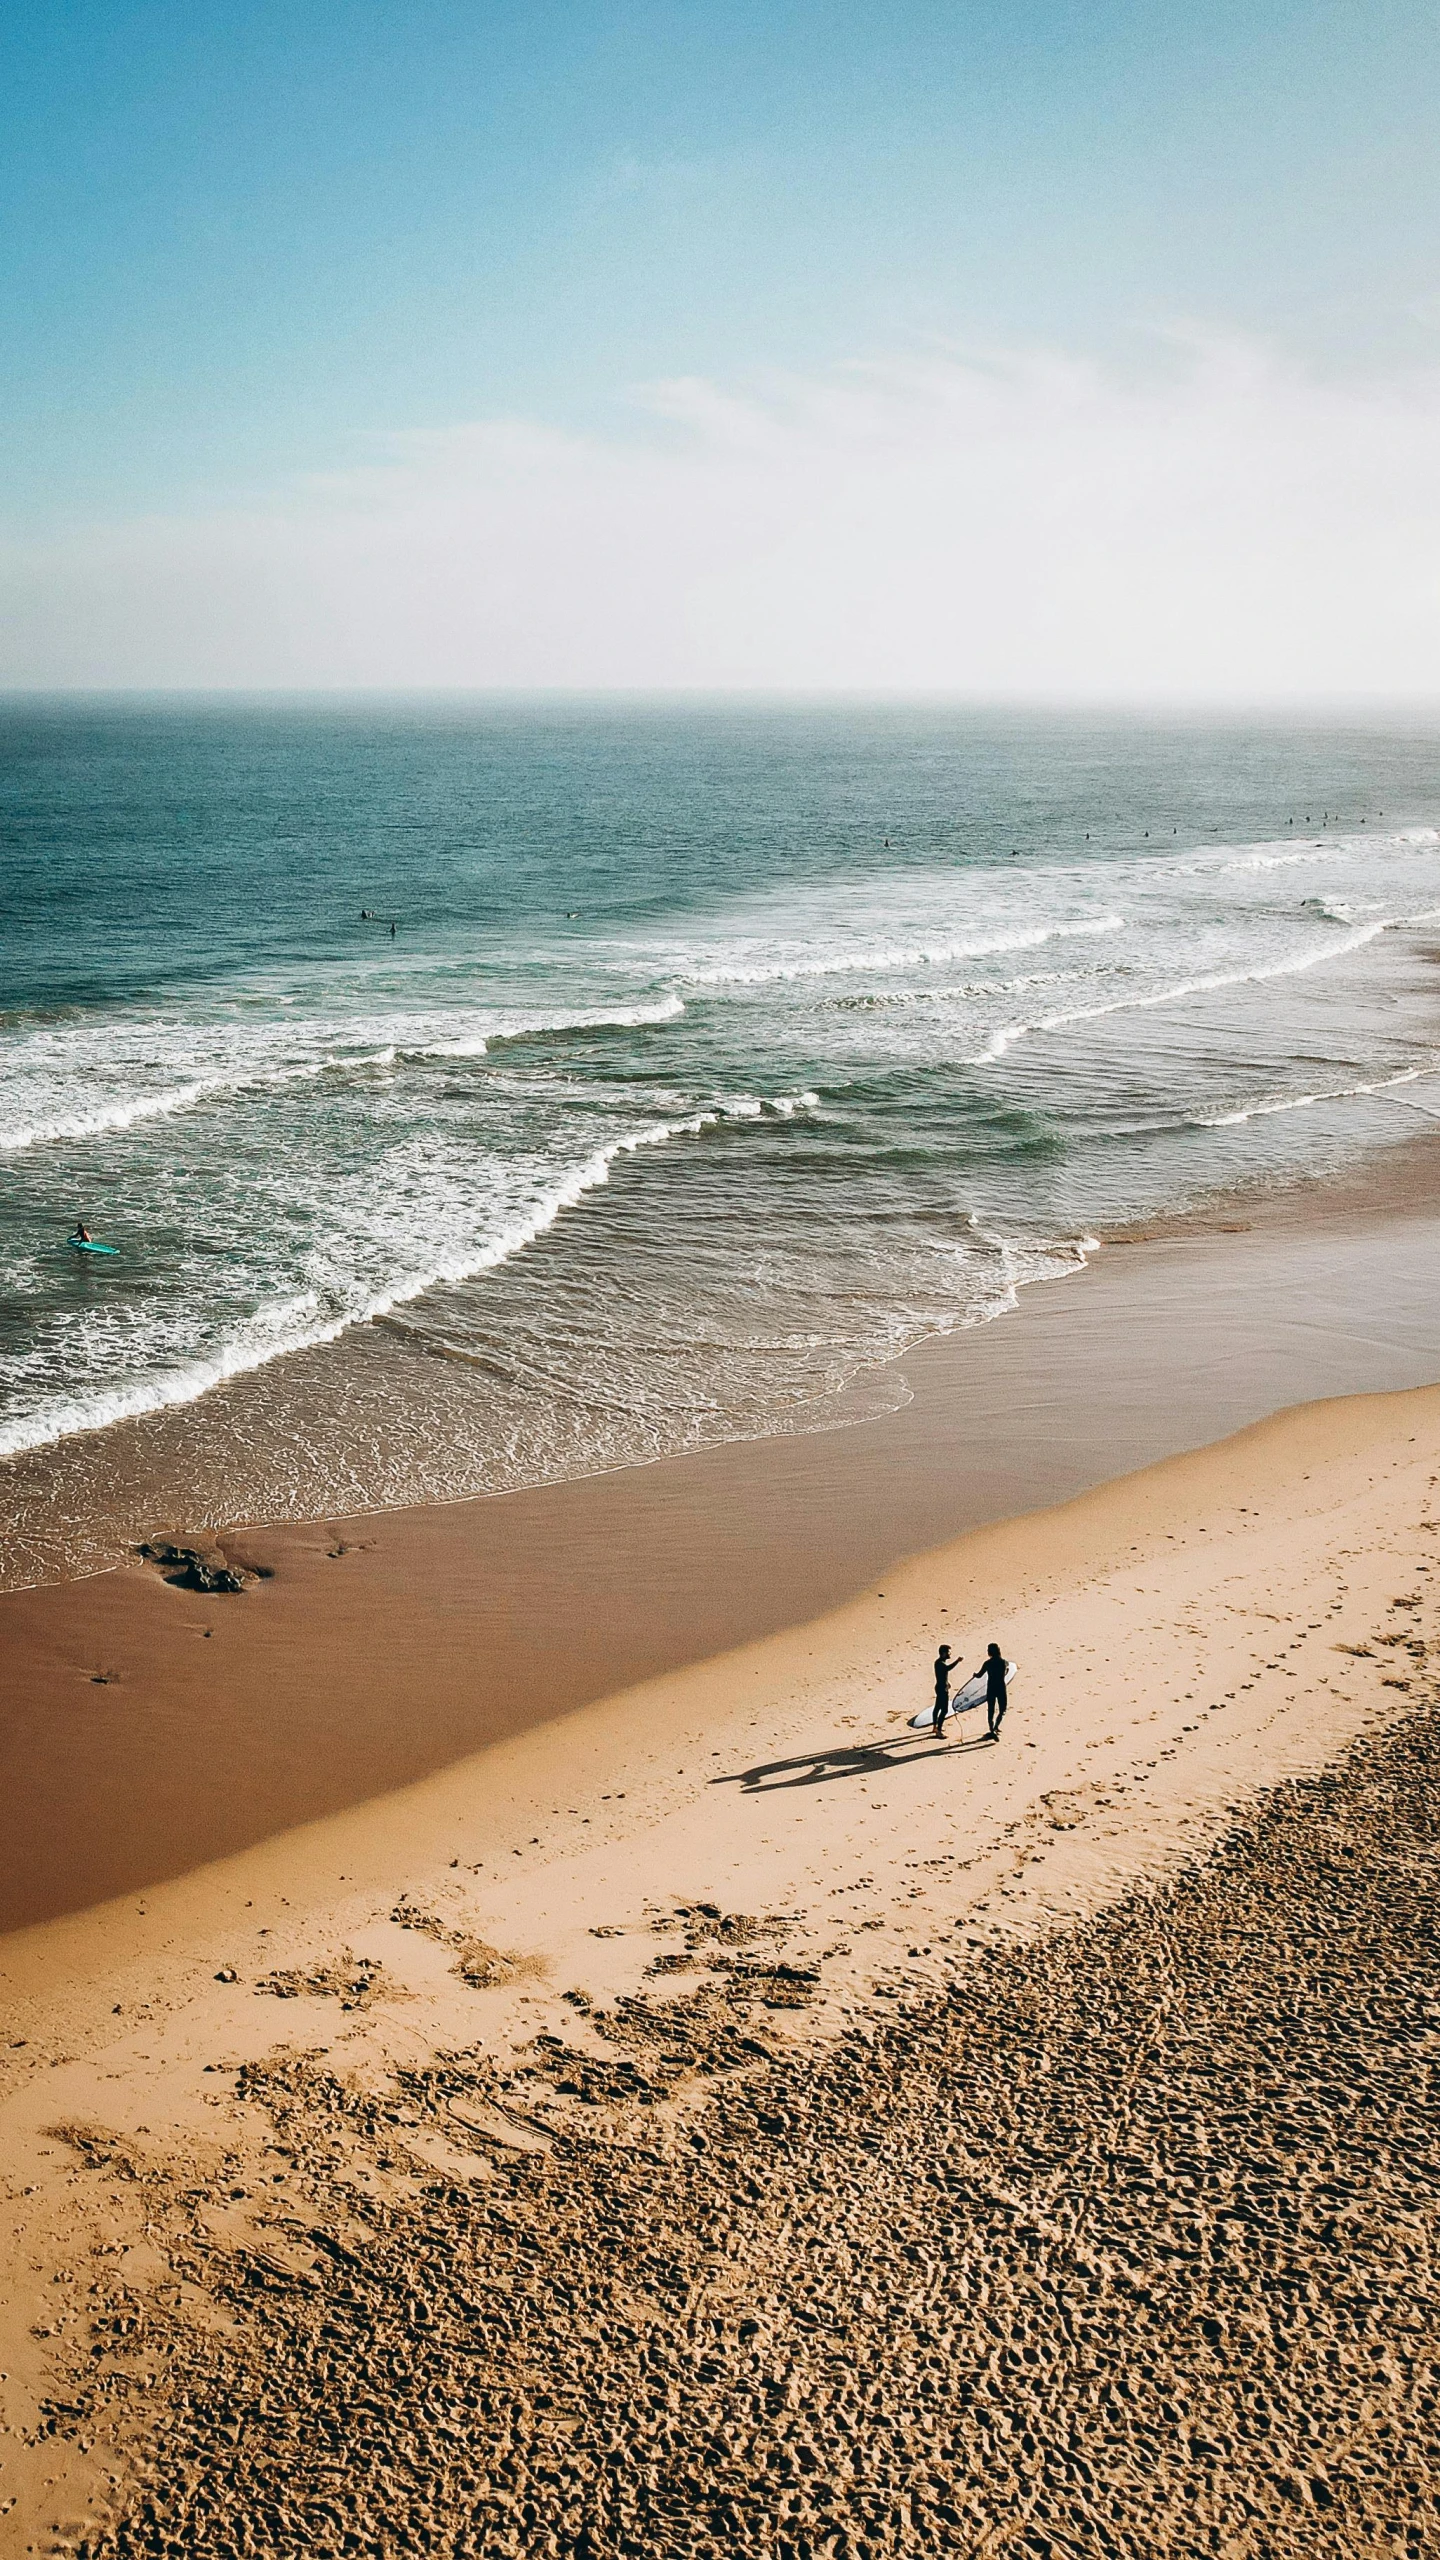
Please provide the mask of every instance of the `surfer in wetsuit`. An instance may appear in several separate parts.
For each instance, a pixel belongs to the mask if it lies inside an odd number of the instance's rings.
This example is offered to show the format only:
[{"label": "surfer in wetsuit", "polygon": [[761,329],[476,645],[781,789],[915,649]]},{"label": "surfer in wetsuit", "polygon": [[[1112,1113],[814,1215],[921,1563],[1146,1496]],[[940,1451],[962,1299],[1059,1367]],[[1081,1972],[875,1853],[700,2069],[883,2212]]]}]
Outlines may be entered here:
[{"label": "surfer in wetsuit", "polygon": [[993,1640],[987,1648],[987,1655],[976,1676],[984,1675],[986,1682],[987,1731],[991,1739],[997,1739],[1008,1705],[1005,1656]]},{"label": "surfer in wetsuit", "polygon": [[69,1240],[73,1244],[88,1244],[93,1240],[87,1227],[83,1220],[78,1219]]},{"label": "surfer in wetsuit", "polygon": [[932,1724],[936,1738],[942,1738],[950,1706],[949,1683],[954,1664],[948,1643],[941,1643],[934,1665],[935,1692]]}]

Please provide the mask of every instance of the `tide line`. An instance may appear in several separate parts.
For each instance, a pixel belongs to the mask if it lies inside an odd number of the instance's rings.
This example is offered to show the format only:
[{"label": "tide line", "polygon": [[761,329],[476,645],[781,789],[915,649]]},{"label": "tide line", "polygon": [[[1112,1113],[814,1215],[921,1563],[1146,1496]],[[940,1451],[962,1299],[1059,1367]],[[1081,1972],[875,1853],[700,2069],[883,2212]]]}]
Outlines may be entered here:
[{"label": "tide line", "polygon": [[1353,952],[1401,920],[1389,918],[1356,930],[1345,943],[1331,942],[1325,948],[1261,968],[1209,975],[1141,996],[1117,999],[1111,1003],[1049,1014],[1032,1020],[1001,1026],[984,1050],[963,1062],[978,1067],[998,1063],[1010,1049],[1027,1037],[1118,1013],[1148,1009],[1174,1003],[1195,994],[1212,992],[1300,973]]},{"label": "tide line", "polygon": [[694,987],[757,986],[842,975],[894,972],[1039,947],[1054,939],[1087,938],[1124,930],[1127,920],[1121,915],[1069,921],[970,940],[954,940],[859,951],[820,958],[770,962],[723,964],[678,972],[684,983]]},{"label": "tide line", "polygon": [[1215,1129],[1242,1124],[1254,1118],[1310,1108],[1345,1099],[1388,1094],[1393,1087],[1409,1083],[1440,1072],[1435,1066],[1409,1068],[1392,1076],[1315,1093],[1261,1100],[1231,1111],[1209,1115],[1187,1114],[1185,1125]]}]

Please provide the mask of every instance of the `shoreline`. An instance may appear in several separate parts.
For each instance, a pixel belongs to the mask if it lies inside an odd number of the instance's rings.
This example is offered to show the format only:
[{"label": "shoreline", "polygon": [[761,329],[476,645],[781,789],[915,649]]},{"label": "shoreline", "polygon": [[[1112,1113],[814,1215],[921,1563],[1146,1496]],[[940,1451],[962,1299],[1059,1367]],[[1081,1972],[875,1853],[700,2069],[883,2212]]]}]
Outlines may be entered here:
[{"label": "shoreline", "polygon": [[[1211,1191],[1195,1205],[1120,1225],[1071,1220],[1049,1244],[1013,1237],[1014,1251],[1047,1255],[1060,1263],[1045,1279],[1012,1278],[1010,1305],[918,1337],[906,1350],[862,1362],[842,1384],[738,1425],[664,1449],[586,1446],[583,1433],[551,1451],[550,1463],[521,1458],[509,1440],[517,1417],[507,1403],[467,1405],[463,1426],[452,1397],[454,1363],[418,1346],[392,1316],[346,1326],[335,1339],[284,1353],[172,1404],[8,1454],[0,1463],[0,1592],[78,1580],[123,1567],[155,1528],[179,1522],[204,1533],[384,1519],[519,1495],[733,1447],[850,1429],[904,1401],[907,1364],[1013,1317],[1117,1248],[1309,1227],[1320,1233],[1338,1219],[1408,1220],[1440,1198],[1433,1130],[1440,1114],[1408,1097],[1394,1096],[1388,1116],[1412,1133],[1338,1168]],[[434,1480],[412,1444],[429,1426],[441,1455]],[[638,1161],[616,1170],[609,1188],[616,1196],[646,1173]],[[1317,1390],[1305,1381],[1270,1397],[1271,1407]],[[1322,1392],[1399,1379],[1322,1380]],[[544,1236],[519,1259],[544,1258],[555,1240]],[[396,1411],[404,1415],[393,1455],[387,1441]],[[469,1397],[478,1371],[466,1363]]]},{"label": "shoreline", "polygon": [[141,1566],[0,1594],[0,1628],[18,1708],[0,1750],[2,1925],[10,1930],[139,1890],[413,1784],[580,1707],[809,1623],[956,1535],[1045,1508],[1301,1401],[1429,1383],[1440,1373],[1430,1277],[1440,1239],[1440,1150],[1425,1138],[1376,1172],[1251,1203],[1247,1219],[1168,1221],[1110,1245],[1081,1272],[1025,1290],[1011,1316],[923,1342],[893,1366],[907,1399],[875,1419],[709,1447],[647,1465],[506,1494],[336,1520],[222,1531],[218,1551],[265,1576],[236,1596],[177,1590]]}]

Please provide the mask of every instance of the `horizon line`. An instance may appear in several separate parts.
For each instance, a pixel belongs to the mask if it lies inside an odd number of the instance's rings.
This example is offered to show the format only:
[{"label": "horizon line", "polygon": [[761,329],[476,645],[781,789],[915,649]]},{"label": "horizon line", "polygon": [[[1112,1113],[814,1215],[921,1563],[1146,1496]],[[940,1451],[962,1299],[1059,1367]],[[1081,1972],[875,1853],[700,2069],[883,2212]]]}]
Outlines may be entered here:
[{"label": "horizon line", "polygon": [[1123,691],[1101,693],[986,691],[937,686],[710,686],[309,684],[197,685],[30,684],[0,682],[0,705],[48,702],[169,703],[403,703],[777,705],[895,706],[922,705],[963,709],[1093,713],[1373,711],[1440,712],[1440,689],[1295,690],[1233,693],[1180,690],[1141,694]]}]

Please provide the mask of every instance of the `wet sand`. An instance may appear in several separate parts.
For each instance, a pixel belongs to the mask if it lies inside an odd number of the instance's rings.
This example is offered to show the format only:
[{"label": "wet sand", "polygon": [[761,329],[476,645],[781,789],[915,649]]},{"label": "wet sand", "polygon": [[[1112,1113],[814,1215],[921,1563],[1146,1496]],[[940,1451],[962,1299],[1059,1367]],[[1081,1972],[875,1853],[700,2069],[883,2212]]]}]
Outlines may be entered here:
[{"label": "wet sand", "polygon": [[223,1534],[221,1551],[266,1575],[235,1596],[177,1590],[143,1567],[0,1597],[0,1651],[7,1665],[7,1712],[0,1747],[0,1928],[15,1928],[153,1885],[295,1826],[387,1794],[581,1704],[804,1621],[883,1580],[898,1561],[971,1527],[1024,1513],[1307,1398],[1402,1387],[1440,1376],[1433,1275],[1440,1257],[1440,1148],[1427,1138],[1361,1181],[1255,1205],[1223,1231],[1198,1223],[1110,1247],[1079,1277],[1024,1291],[1016,1315],[921,1347],[899,1364],[910,1400],[875,1422],[697,1452],[625,1473],[431,1509]]}]

